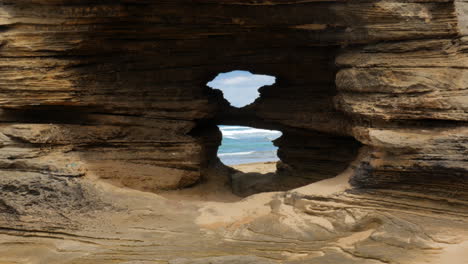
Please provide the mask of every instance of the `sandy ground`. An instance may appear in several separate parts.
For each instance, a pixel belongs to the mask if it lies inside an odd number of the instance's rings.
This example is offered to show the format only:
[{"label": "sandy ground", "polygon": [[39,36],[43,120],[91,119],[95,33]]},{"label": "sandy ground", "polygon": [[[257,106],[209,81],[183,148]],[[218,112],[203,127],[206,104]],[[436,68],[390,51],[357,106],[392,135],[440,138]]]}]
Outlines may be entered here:
[{"label": "sandy ground", "polygon": [[[31,215],[22,216],[19,226],[16,221],[4,222],[0,235],[0,264],[61,264],[66,263],[95,264],[131,263],[184,264],[216,263],[317,264],[327,263],[368,264],[396,263],[401,264],[465,264],[468,257],[467,226],[463,211],[451,211],[450,207],[444,206],[442,215],[438,210],[439,202],[434,203],[377,194],[351,194],[345,192],[351,173],[346,171],[336,177],[285,192],[260,193],[244,198],[238,197],[231,193],[228,176],[233,170],[221,165],[207,172],[207,180],[191,188],[157,194],[118,187],[96,179],[82,179],[82,188],[90,193],[89,201],[101,206],[90,212],[74,210],[56,211],[63,208],[52,208],[46,221]],[[232,167],[241,171],[267,173],[275,170],[276,162],[237,165]],[[61,224],[48,225],[47,221]]]},{"label": "sandy ground", "polygon": [[231,166],[235,169],[246,173],[251,172],[266,173],[275,172],[276,170],[276,162],[261,162],[259,163],[253,163],[243,164]]},{"label": "sandy ground", "polygon": [[[193,187],[179,190],[164,191],[159,193],[158,194],[166,198],[179,200],[202,201],[229,202],[236,202],[241,200],[242,198],[233,194],[230,186],[229,169],[230,168],[221,166],[206,173],[207,177],[205,182],[198,184]],[[267,162],[263,163],[253,163],[230,166],[235,169],[246,173],[250,172],[267,173],[276,171],[276,162]]]}]

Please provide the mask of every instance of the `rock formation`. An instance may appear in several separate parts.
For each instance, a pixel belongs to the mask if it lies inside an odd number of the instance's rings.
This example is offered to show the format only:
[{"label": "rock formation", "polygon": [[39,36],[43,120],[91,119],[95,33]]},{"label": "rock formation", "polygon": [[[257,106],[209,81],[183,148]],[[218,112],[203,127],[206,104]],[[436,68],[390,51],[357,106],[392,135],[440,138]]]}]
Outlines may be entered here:
[{"label": "rock formation", "polygon": [[[177,0],[167,1],[145,0],[0,0],[0,263],[344,263],[465,263],[468,244],[468,4],[467,0]],[[280,147],[278,170],[269,183],[262,182],[243,192],[277,191],[259,194],[234,202],[196,201],[192,199],[174,200],[157,194],[190,188],[229,192],[230,170],[220,165],[215,153],[221,141],[218,124],[235,124],[282,130],[283,136],[274,143]],[[252,104],[240,109],[232,108],[219,92],[205,85],[219,73],[238,69],[277,76],[276,84],[261,88],[261,96]]]}]

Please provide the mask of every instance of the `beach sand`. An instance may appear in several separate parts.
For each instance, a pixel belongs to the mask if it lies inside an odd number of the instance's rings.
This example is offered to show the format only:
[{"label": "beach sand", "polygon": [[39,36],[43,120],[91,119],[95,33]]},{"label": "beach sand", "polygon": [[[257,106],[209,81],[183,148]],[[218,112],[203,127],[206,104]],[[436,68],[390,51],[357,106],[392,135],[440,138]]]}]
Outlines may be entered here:
[{"label": "beach sand", "polygon": [[[207,201],[230,202],[235,202],[241,200],[242,198],[232,193],[231,185],[229,176],[233,170],[226,166],[222,165],[217,167],[213,168],[206,172],[205,181],[191,187],[179,190],[162,191],[158,194],[169,199],[189,200],[196,201]],[[276,171],[276,162],[260,162],[256,163],[252,163],[236,165],[230,167],[245,173],[252,172],[262,173],[262,174]]]},{"label": "beach sand", "polygon": [[276,163],[278,162],[260,162],[256,163],[251,163],[235,165],[231,166],[233,168],[240,171],[247,173],[251,172],[264,173],[268,173],[275,172],[276,170]]}]

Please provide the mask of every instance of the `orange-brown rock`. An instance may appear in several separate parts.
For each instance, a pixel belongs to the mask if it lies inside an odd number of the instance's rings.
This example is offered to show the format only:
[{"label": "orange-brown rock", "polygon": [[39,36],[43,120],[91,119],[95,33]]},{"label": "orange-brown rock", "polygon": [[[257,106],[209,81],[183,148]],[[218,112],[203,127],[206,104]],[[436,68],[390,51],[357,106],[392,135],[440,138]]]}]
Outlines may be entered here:
[{"label": "orange-brown rock", "polygon": [[[181,0],[165,1],[145,0],[0,0],[0,263],[289,263],[464,263],[468,242],[468,129],[468,2],[464,0]],[[223,166],[215,155],[221,140],[218,124],[246,125],[283,131],[283,135],[277,142],[280,160],[277,173],[253,182]],[[260,88],[261,98],[242,109],[232,108],[220,92],[205,86],[217,73],[241,69],[277,77],[275,85]],[[160,197],[156,193],[171,196],[182,197],[207,190],[220,193],[223,202],[177,201]],[[229,193],[230,183],[240,195],[272,190],[238,201]]]}]

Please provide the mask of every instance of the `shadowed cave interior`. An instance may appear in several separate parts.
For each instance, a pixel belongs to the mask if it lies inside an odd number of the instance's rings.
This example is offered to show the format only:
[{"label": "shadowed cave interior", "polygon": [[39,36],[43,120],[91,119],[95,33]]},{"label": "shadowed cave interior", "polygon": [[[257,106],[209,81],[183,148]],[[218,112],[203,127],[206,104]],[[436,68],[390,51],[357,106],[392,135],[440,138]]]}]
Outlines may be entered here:
[{"label": "shadowed cave interior", "polygon": [[[462,263],[468,258],[468,109],[466,100],[468,59],[468,4],[467,0],[295,1],[273,0],[179,0],[175,1],[2,0],[0,12],[0,263],[88,264],[143,263],[165,264],[238,263],[246,264],[407,263],[421,264]],[[279,162],[271,173],[254,178],[223,164],[217,156],[223,136],[218,126],[241,126],[280,131],[283,135],[275,141]],[[223,93],[206,85],[220,74],[240,69],[256,75],[275,76],[275,81],[258,88],[259,98],[236,107],[223,97]]]},{"label": "shadowed cave interior", "polygon": [[[356,156],[361,144],[351,137],[334,134],[315,132],[290,127],[266,120],[255,113],[257,109],[271,100],[267,95],[276,93],[281,86],[277,85],[281,80],[269,75],[236,70],[219,74],[211,81],[207,83],[208,87],[212,88],[211,92],[218,93],[215,98],[222,104],[213,120],[201,120],[191,135],[202,139],[206,148],[207,171],[222,167],[224,173],[220,173],[219,169],[214,173],[205,172],[201,182],[213,180],[209,174],[223,175],[228,178],[227,181],[234,194],[243,197],[257,193],[275,191],[284,191],[306,185],[319,180],[335,177],[346,169]],[[269,162],[267,169],[259,168],[250,169],[243,171],[228,166],[246,163],[255,163],[255,160],[250,161],[246,159],[241,162],[223,162],[223,157],[230,154],[222,145],[223,141],[229,140],[226,135],[231,135],[233,130],[241,129],[240,133],[249,133],[248,129],[262,133],[268,134],[277,154],[277,160],[260,160]],[[287,92],[283,91],[284,96],[288,97]]]}]

